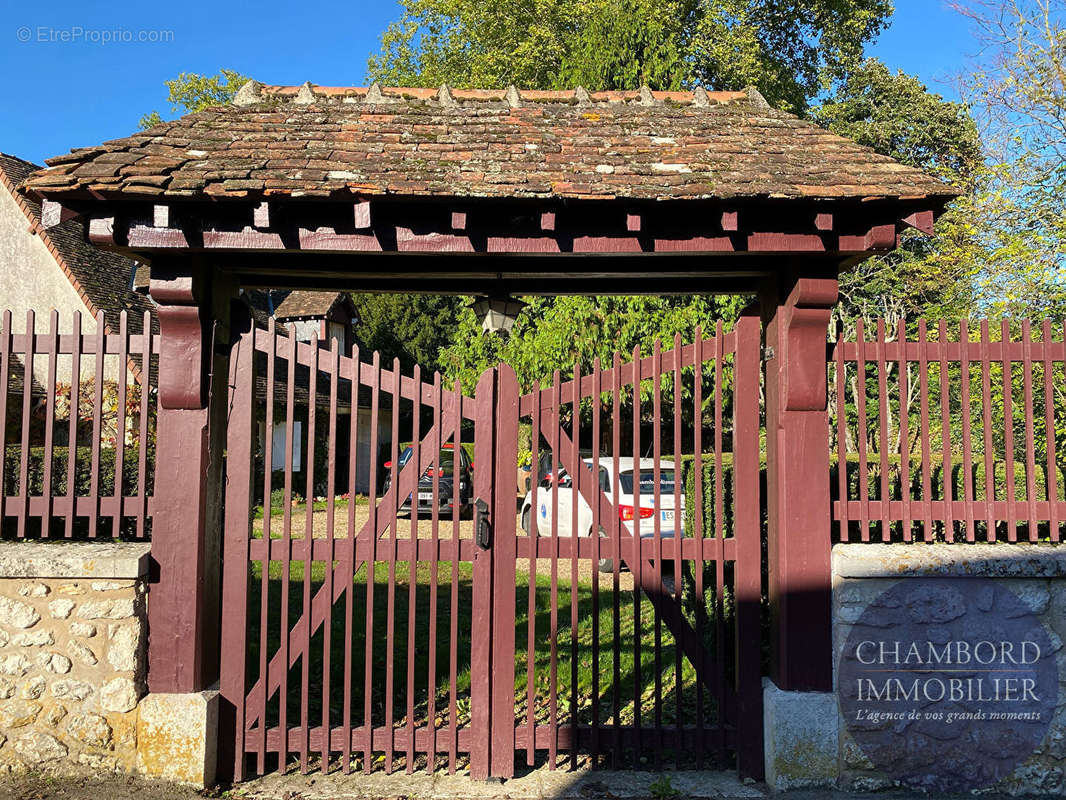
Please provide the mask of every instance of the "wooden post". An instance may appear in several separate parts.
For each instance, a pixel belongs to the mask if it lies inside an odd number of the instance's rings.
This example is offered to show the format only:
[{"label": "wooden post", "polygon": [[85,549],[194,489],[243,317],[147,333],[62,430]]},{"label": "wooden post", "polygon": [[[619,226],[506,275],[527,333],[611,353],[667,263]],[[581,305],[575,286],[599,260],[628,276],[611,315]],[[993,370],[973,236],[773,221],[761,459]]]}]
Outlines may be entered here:
[{"label": "wooden post", "polygon": [[491,674],[492,708],[491,714],[490,775],[496,778],[511,778],[514,774],[515,728],[515,677],[516,571],[517,541],[515,477],[517,470],[517,455],[519,404],[519,387],[514,369],[509,364],[501,364],[496,370],[495,420],[496,432],[492,511],[493,533],[492,555],[493,571],[492,659]]},{"label": "wooden post", "polygon": [[763,288],[761,296],[765,329],[768,543],[768,564],[771,623],[771,678],[780,690],[825,691],[832,690],[831,641],[831,557],[828,443],[826,336],[831,311],[838,297],[838,282],[834,278],[790,276]]},{"label": "wooden post", "polygon": [[471,711],[472,733],[470,776],[477,779],[514,777],[515,724],[514,701],[515,595],[517,535],[514,493],[511,489],[517,469],[517,446],[519,393],[516,375],[508,364],[484,371],[478,382],[475,397],[474,498],[485,500],[492,527],[490,547],[475,547],[473,572],[471,672]]},{"label": "wooden post", "polygon": [[228,356],[216,356],[213,344],[226,344],[230,293],[201,266],[188,258],[181,260],[153,260],[150,293],[158,305],[160,328],[159,389],[152,550],[155,571],[149,597],[149,691],[156,693],[184,693],[202,691],[217,681],[219,662],[219,631],[221,471],[225,434],[225,384]]},{"label": "wooden post", "polygon": [[[223,554],[223,568],[221,641],[244,643],[247,634],[248,608],[249,544],[251,540],[255,442],[255,330],[249,307],[235,300],[231,323],[235,340],[231,355],[228,398],[229,418],[227,425],[226,515]],[[244,645],[226,648],[220,670],[221,709],[220,754],[232,755],[232,760],[220,757],[219,770],[222,775],[237,782],[243,780],[247,649]]]},{"label": "wooden post", "polygon": [[736,548],[735,581],[736,624],[735,629],[735,681],[737,701],[736,740],[737,767],[739,775],[760,780],[764,777],[762,697],[761,676],[753,667],[761,662],[761,541],[759,451],[760,320],[753,314],[745,313],[736,323],[734,411],[734,488],[736,501],[734,539]]},{"label": "wooden post", "polygon": [[[471,738],[470,751],[470,777],[478,780],[487,779],[490,774],[491,728],[492,610],[493,601],[492,576],[492,551],[475,545],[472,570],[471,629],[474,633],[471,641],[470,690]],[[474,471],[473,479],[474,500],[483,500],[488,506],[491,514],[494,473],[495,433],[494,415],[496,399],[496,369],[488,369],[480,376],[475,393]],[[476,528],[479,513],[474,511]]]}]

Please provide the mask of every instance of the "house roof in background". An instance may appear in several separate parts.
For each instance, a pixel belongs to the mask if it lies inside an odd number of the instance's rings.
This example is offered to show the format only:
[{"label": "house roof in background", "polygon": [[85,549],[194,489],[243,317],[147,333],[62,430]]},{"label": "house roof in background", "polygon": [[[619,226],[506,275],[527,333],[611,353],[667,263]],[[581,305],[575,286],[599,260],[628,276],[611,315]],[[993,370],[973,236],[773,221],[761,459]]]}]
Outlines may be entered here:
[{"label": "house roof in background", "polygon": [[213,107],[95,147],[82,148],[48,161],[52,167],[29,178],[26,190],[57,199],[94,198],[168,199],[395,196],[673,200],[762,198],[833,199],[951,197],[956,193],[941,181],[787,113],[770,108],[757,92],[586,92],[580,89],[560,92],[382,88],[279,87],[248,82],[231,105]]},{"label": "house roof in background", "polygon": [[330,313],[338,303],[346,301],[347,297],[343,292],[329,291],[292,290],[275,306],[274,313],[278,320],[290,320],[313,317],[324,317]]},{"label": "house roof in background", "polygon": [[[41,223],[41,206],[34,199],[17,194],[16,187],[41,166],[0,152],[0,183],[14,198],[37,234],[81,298],[93,316],[103,310],[107,330],[119,332],[120,312],[125,309],[128,313],[128,329],[135,334],[143,332],[143,314],[154,307],[148,298],[132,290],[131,281],[136,262],[114,253],[97,249],[87,242],[83,221],[72,219],[46,229]],[[158,327],[153,314],[152,328],[157,331]]]}]

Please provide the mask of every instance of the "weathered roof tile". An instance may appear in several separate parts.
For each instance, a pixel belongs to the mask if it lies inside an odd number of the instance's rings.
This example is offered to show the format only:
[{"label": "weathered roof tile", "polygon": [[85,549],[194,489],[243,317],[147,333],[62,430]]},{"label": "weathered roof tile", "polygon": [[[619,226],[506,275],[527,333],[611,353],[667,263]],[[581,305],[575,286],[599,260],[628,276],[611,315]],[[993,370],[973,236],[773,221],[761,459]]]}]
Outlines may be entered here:
[{"label": "weathered roof tile", "polygon": [[952,189],[934,178],[768,106],[756,92],[584,92],[383,88],[275,87],[250,84],[241,91],[240,103],[194,113],[129,137],[50,159],[51,168],[29,178],[25,188],[59,198],[93,189],[108,197],[163,187],[184,197],[324,196],[374,194],[511,197],[626,197],[636,199],[767,196],[796,198],[953,196]]}]

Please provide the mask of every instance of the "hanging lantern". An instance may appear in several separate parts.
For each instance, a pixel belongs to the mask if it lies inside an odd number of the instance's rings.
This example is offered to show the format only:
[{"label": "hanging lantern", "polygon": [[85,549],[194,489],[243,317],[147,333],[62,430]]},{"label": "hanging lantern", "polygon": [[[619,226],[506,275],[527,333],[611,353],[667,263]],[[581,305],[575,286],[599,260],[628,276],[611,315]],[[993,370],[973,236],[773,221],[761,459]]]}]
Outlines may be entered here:
[{"label": "hanging lantern", "polygon": [[476,315],[481,319],[484,332],[495,332],[504,336],[509,335],[519,314],[526,304],[522,301],[512,297],[481,297],[474,300],[470,306]]}]

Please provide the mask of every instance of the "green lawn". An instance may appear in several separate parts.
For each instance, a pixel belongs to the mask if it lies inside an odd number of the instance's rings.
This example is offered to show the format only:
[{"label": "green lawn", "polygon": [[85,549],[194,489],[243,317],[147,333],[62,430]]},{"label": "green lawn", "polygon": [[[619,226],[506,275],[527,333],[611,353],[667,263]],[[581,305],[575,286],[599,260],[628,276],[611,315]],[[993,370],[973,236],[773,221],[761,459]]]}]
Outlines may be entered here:
[{"label": "green lawn", "polygon": [[[579,581],[571,593],[569,562],[560,561],[555,638],[556,700],[560,724],[569,723],[573,695],[580,724],[591,724],[596,708],[601,725],[613,720],[614,692],[618,690],[621,725],[632,725],[635,717],[634,695],[639,693],[642,725],[655,724],[657,696],[663,726],[696,723],[696,671],[683,657],[678,703],[675,641],[665,626],[657,625],[653,605],[642,595],[638,625],[633,591],[622,589],[617,593],[619,635],[615,637],[615,594],[610,587],[598,587],[598,614],[593,614],[593,584]],[[432,611],[431,564],[417,563],[412,615],[407,562],[396,565],[393,613],[395,622],[391,656],[394,672],[392,692],[394,724],[401,728],[407,718],[408,630],[414,624],[414,718],[422,726],[429,715],[429,622]],[[320,725],[324,700],[329,702],[332,726],[341,724],[344,708],[344,637],[348,623],[347,598],[342,596],[332,609],[329,690],[324,694],[322,629],[311,638],[308,683],[311,690],[307,711],[313,725]],[[552,619],[550,575],[541,573],[536,576],[534,622],[534,711],[537,722],[545,725],[551,719]],[[374,725],[386,725],[389,586],[389,564],[377,563],[373,583],[374,634],[370,678],[371,709]],[[434,713],[439,727],[448,723],[448,700],[453,687],[448,653],[451,639],[452,563],[440,561],[436,595],[437,647]],[[363,725],[366,679],[364,646],[368,597],[365,566],[354,576],[351,595],[351,688],[348,698],[353,726]],[[457,573],[457,660],[454,681],[460,724],[469,716],[471,564],[459,563]],[[519,562],[516,592],[515,715],[518,723],[527,721],[529,578],[525,562]],[[259,675],[261,565],[253,564],[251,580],[249,686]],[[282,564],[270,564],[267,652],[277,652],[281,627]],[[300,617],[304,600],[304,563],[293,562],[289,574],[289,627]],[[303,711],[299,692],[304,664],[299,659],[289,673],[288,725],[297,724]],[[312,564],[310,588],[312,594],[324,583],[325,563]],[[695,624],[692,580],[685,580],[685,614]],[[715,699],[705,690],[703,720],[708,723],[716,719]],[[706,646],[713,648],[714,623],[705,615],[703,629]],[[277,725],[279,703],[275,695],[268,711],[268,724]],[[571,623],[571,601],[577,604],[576,648]],[[642,652],[639,671],[634,653],[638,640]],[[656,638],[661,642],[658,664],[654,657]],[[614,680],[617,643],[619,682]],[[594,660],[594,640],[598,642],[598,662]],[[708,592],[707,602],[713,614],[713,600]]]}]

